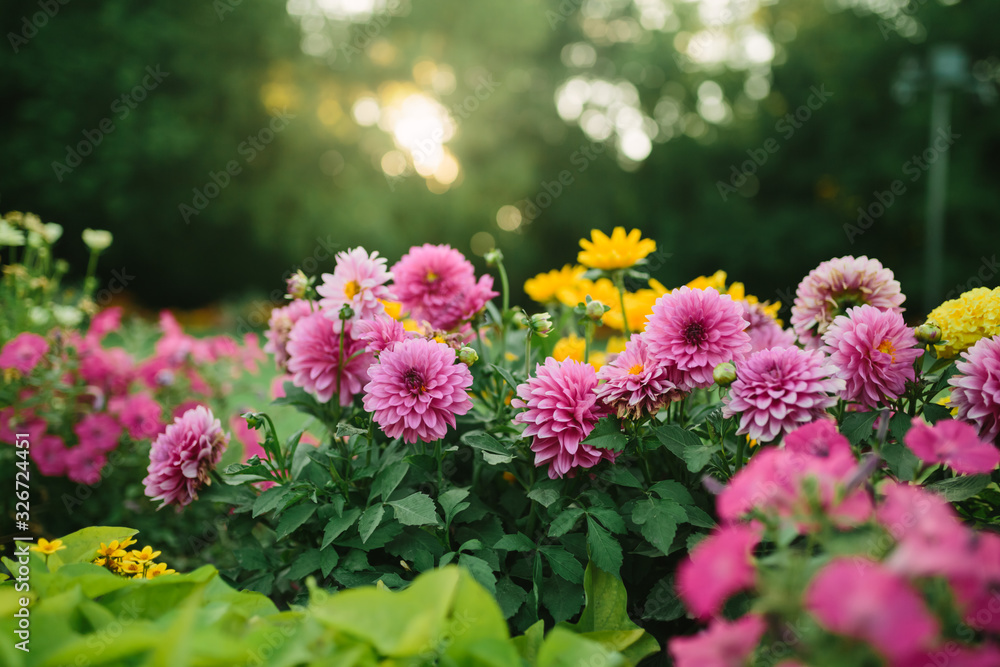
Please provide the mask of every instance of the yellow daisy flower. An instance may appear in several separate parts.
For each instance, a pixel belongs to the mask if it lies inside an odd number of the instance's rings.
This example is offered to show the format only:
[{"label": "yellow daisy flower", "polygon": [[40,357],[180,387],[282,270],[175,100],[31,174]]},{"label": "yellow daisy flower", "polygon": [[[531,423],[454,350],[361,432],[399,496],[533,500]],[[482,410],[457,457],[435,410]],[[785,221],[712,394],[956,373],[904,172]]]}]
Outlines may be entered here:
[{"label": "yellow daisy flower", "polygon": [[130,559],[136,562],[145,564],[150,562],[161,554],[161,551],[153,551],[150,546],[146,546],[141,551],[133,550],[130,553]]},{"label": "yellow daisy flower", "polygon": [[557,342],[553,350],[552,356],[558,361],[562,361],[566,359],[571,359],[582,362],[584,357],[585,349],[585,340],[575,334],[571,334],[570,336],[562,338]]},{"label": "yellow daisy flower", "polygon": [[62,543],[62,541],[57,539],[50,542],[44,538],[39,538],[37,544],[32,546],[30,549],[48,556],[53,554],[58,551],[66,548]]},{"label": "yellow daisy flower", "polygon": [[557,295],[558,301],[570,307],[574,307],[581,303],[586,303],[586,297],[590,296],[592,300],[600,301],[605,305],[614,308],[619,300],[618,293],[612,281],[606,278],[602,278],[596,281],[592,281],[588,279],[581,279],[561,289]]},{"label": "yellow daisy flower", "polygon": [[120,572],[125,575],[135,575],[137,574],[142,575],[144,568],[143,564],[130,560],[125,560],[120,565]]},{"label": "yellow daisy flower", "polygon": [[610,237],[599,230],[591,230],[591,240],[581,239],[580,244],[583,249],[578,256],[578,262],[586,267],[607,270],[625,269],[633,266],[656,250],[656,243],[652,239],[641,239],[641,232],[637,229],[633,229],[626,235],[624,227],[619,226],[614,228]]},{"label": "yellow daisy flower", "polygon": [[176,571],[172,569],[168,569],[166,563],[156,563],[158,564],[153,564],[145,571],[145,579],[153,579],[162,575],[174,574]]},{"label": "yellow daisy flower", "polygon": [[991,289],[986,287],[982,287],[965,292],[956,299],[946,301],[932,311],[927,317],[927,321],[940,327],[942,334],[942,343],[935,347],[940,358],[950,358],[971,347],[982,338],[988,338],[1000,334],[1000,287]]},{"label": "yellow daisy flower", "polygon": [[98,556],[102,557],[106,559],[111,558],[121,558],[125,556],[127,552],[121,548],[123,546],[116,540],[107,545],[102,542],[97,552]]},{"label": "yellow daisy flower", "polygon": [[704,289],[711,287],[724,294],[727,277],[727,272],[718,269],[712,276],[700,276],[689,282],[686,286],[692,289]]},{"label": "yellow daisy flower", "polygon": [[524,289],[527,295],[533,300],[542,304],[548,304],[560,300],[559,295],[564,290],[571,289],[581,278],[587,268],[580,266],[572,266],[568,264],[561,269],[539,274],[525,282]]}]

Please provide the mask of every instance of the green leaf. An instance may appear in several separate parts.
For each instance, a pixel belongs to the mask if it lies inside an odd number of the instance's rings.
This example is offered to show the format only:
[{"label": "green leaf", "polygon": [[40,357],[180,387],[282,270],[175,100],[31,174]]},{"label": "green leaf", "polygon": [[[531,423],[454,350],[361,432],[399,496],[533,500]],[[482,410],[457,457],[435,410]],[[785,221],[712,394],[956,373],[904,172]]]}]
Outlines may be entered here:
[{"label": "green leaf", "polygon": [[612,416],[607,416],[600,419],[594,427],[590,434],[583,440],[583,444],[587,444],[599,449],[609,450],[618,452],[622,451],[628,442],[629,436],[622,432],[620,420],[616,417]]},{"label": "green leaf", "polygon": [[293,563],[286,576],[291,581],[302,581],[306,576],[319,569],[321,564],[321,552],[317,549],[309,549],[300,555]]},{"label": "green leaf", "polygon": [[331,543],[345,531],[352,526],[361,514],[361,510],[357,508],[352,508],[345,511],[341,517],[332,517],[325,527],[321,548],[325,550]]},{"label": "green leaf", "polygon": [[492,548],[500,550],[526,552],[531,551],[535,549],[535,545],[533,541],[522,533],[518,532],[517,534],[509,535],[504,535]]},{"label": "green leaf", "polygon": [[253,504],[252,517],[256,518],[260,515],[275,509],[291,492],[291,487],[284,485],[276,485],[262,492]]},{"label": "green leaf", "polygon": [[929,403],[923,407],[923,416],[931,425],[935,424],[939,421],[946,419],[950,419],[952,416],[949,409],[941,405]]},{"label": "green leaf", "polygon": [[591,558],[595,565],[603,570],[617,574],[620,570],[623,560],[622,550],[620,545],[610,532],[601,527],[593,518],[587,516],[587,543]]},{"label": "green leaf", "polygon": [[505,577],[497,581],[496,587],[497,599],[505,619],[510,619],[518,611],[525,601],[527,594],[524,589],[513,583],[509,577]]},{"label": "green leaf", "polygon": [[584,603],[584,594],[582,589],[579,585],[571,583],[561,578],[555,578],[547,581],[542,590],[542,604],[548,609],[556,623],[564,622],[575,616],[580,610]]},{"label": "green leaf", "polygon": [[899,480],[907,482],[915,479],[917,471],[921,468],[921,462],[902,441],[885,442],[880,450],[880,455],[887,463],[890,470]]},{"label": "green leaf", "polygon": [[[487,433],[480,431],[475,431],[464,434],[461,438],[462,442],[481,451],[485,460],[492,465],[496,465],[512,461],[514,457],[513,453],[492,436]],[[490,455],[488,459],[486,455]]]},{"label": "green leaf", "polygon": [[536,667],[566,667],[586,665],[600,665],[604,667],[618,667],[625,664],[624,658],[619,654],[605,648],[599,643],[584,638],[560,627],[556,627],[548,634],[537,653]]},{"label": "green leaf", "polygon": [[560,497],[560,493],[555,488],[547,487],[536,487],[527,493],[528,498],[537,502],[543,506],[548,507]]},{"label": "green leaf", "polygon": [[366,509],[360,518],[359,525],[359,532],[362,542],[365,543],[380,524],[385,511],[384,505],[378,504]]},{"label": "green leaf", "polygon": [[869,412],[854,412],[847,414],[840,427],[841,433],[855,446],[867,438],[873,436],[873,426],[879,415],[879,411],[871,411]]},{"label": "green leaf", "polygon": [[927,488],[943,495],[945,499],[951,502],[959,502],[977,495],[989,486],[991,480],[990,475],[984,474],[982,475],[964,475],[940,481],[930,485]]},{"label": "green leaf", "polygon": [[339,556],[335,549],[331,548],[328,548],[321,551],[320,558],[320,565],[321,571],[324,577],[327,577],[337,565],[339,561]]},{"label": "green leaf", "polygon": [[622,534],[626,532],[626,528],[625,523],[617,509],[611,509],[603,507],[592,507],[587,510],[588,515],[592,516],[599,520],[607,529],[616,534]]},{"label": "green leaf", "polygon": [[135,534],[139,531],[130,528],[118,527],[90,526],[74,532],[60,538],[65,548],[57,554],[64,564],[79,562],[88,562],[94,559],[101,543],[109,544],[113,541],[121,541]]},{"label": "green leaf", "polygon": [[671,621],[683,617],[686,613],[685,607],[675,590],[673,575],[660,580],[654,585],[641,612],[642,619],[663,621]]},{"label": "green leaf", "polygon": [[658,441],[675,455],[685,462],[689,471],[694,473],[699,472],[710,462],[712,456],[718,449],[718,445],[713,443],[706,444],[696,435],[690,431],[675,425],[662,425],[653,429]]},{"label": "green leaf", "polygon": [[604,469],[598,476],[601,479],[616,485],[631,488],[642,489],[642,482],[628,469],[623,466],[611,466]]},{"label": "green leaf", "polygon": [[396,461],[383,468],[376,476],[372,484],[369,496],[369,503],[379,497],[387,501],[392,493],[402,481],[410,466],[404,461]]},{"label": "green leaf", "polygon": [[684,510],[687,518],[687,522],[694,526],[711,529],[717,525],[710,515],[700,508],[696,506],[684,506]]},{"label": "green leaf", "polygon": [[276,529],[276,539],[280,541],[286,537],[308,520],[314,513],[318,507],[315,503],[307,502],[302,504],[295,506],[283,513]]},{"label": "green leaf", "polygon": [[421,493],[415,493],[403,499],[387,503],[393,507],[395,519],[403,525],[438,525],[440,522],[436,514],[435,507],[433,501],[428,495]]},{"label": "green leaf", "polygon": [[478,582],[492,594],[495,595],[497,579],[493,569],[486,561],[476,556],[464,553],[462,553],[459,558],[458,564],[462,567],[466,568],[473,577]]},{"label": "green leaf", "polygon": [[659,550],[665,555],[670,552],[670,547],[676,534],[677,524],[686,521],[688,516],[684,508],[672,500],[657,500],[652,499],[645,501],[639,501],[633,511],[632,520],[640,526],[640,531],[647,541]]},{"label": "green leaf", "polygon": [[501,376],[511,389],[511,390],[516,392],[518,384],[510,372],[500,366],[494,364],[490,364],[490,367],[500,374]]},{"label": "green leaf", "polygon": [[669,480],[656,483],[649,490],[663,499],[673,500],[683,505],[694,505],[694,500],[689,491],[685,486],[676,481]]},{"label": "green leaf", "polygon": [[538,549],[549,563],[553,573],[554,574],[574,584],[579,584],[583,582],[584,568],[577,558],[561,547],[551,546],[546,546]]},{"label": "green leaf", "polygon": [[438,498],[438,502],[441,506],[444,512],[446,524],[450,525],[453,518],[459,513],[471,505],[463,500],[469,495],[469,489],[461,488],[453,488],[441,494]]},{"label": "green leaf", "polygon": [[559,537],[563,535],[573,528],[579,518],[585,514],[583,508],[570,508],[565,510],[560,514],[551,522],[548,533],[549,537]]},{"label": "green leaf", "polygon": [[358,428],[342,422],[337,424],[335,436],[339,438],[344,437],[349,437],[367,435],[367,431],[364,429]]}]

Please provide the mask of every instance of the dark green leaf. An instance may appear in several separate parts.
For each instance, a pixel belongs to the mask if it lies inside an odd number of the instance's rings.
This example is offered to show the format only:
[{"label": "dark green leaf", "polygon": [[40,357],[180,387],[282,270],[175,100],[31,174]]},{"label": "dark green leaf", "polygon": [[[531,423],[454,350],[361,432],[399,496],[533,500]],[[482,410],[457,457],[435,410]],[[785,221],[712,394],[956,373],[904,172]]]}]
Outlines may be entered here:
[{"label": "dark green leaf", "polygon": [[357,508],[352,508],[345,511],[341,517],[332,517],[325,527],[321,548],[325,549],[338,537],[345,531],[352,526],[361,514],[361,510]]},{"label": "dark green leaf", "polygon": [[309,549],[299,556],[292,565],[286,576],[291,581],[300,581],[308,575],[320,568],[321,562],[321,552],[317,549]]},{"label": "dark green leaf", "polygon": [[522,533],[518,532],[517,534],[509,535],[504,535],[494,546],[494,548],[500,550],[526,552],[531,551],[536,548],[534,542]]},{"label": "dark green leaf", "polygon": [[407,463],[401,460],[390,464],[378,472],[372,484],[369,496],[369,503],[380,496],[386,502],[392,493],[398,486],[405,476],[409,467]]},{"label": "dark green leaf", "polygon": [[631,471],[622,466],[610,466],[601,472],[598,477],[613,484],[625,487],[638,489],[642,488],[642,483]]},{"label": "dark green leaf", "polygon": [[527,493],[527,497],[531,499],[545,507],[548,507],[560,497],[559,493],[556,489],[549,487],[536,487]]},{"label": "dark green leaf", "polygon": [[258,516],[274,509],[291,493],[291,487],[283,485],[278,485],[263,491],[254,503],[252,513],[254,519]]},{"label": "dark green leaf", "polygon": [[359,531],[362,543],[366,542],[381,522],[385,511],[384,505],[378,504],[366,509],[360,518],[359,525]]},{"label": "dark green leaf", "polygon": [[852,445],[857,445],[867,438],[873,435],[873,425],[879,415],[879,411],[871,411],[869,412],[854,412],[847,414],[840,427],[840,431],[850,441]]},{"label": "dark green leaf", "polygon": [[337,565],[339,561],[339,556],[335,549],[331,548],[322,549],[320,556],[320,566],[323,577],[327,577]]},{"label": "dark green leaf", "polygon": [[709,462],[714,452],[718,450],[718,445],[713,443],[706,444],[696,435],[690,431],[675,425],[661,425],[654,428],[654,432],[660,443],[685,462],[690,472],[700,472]]},{"label": "dark green leaf", "polygon": [[518,384],[509,371],[495,364],[489,364],[496,372],[500,374],[511,390],[516,392]]},{"label": "dark green leaf", "polygon": [[687,514],[684,508],[672,500],[650,500],[637,502],[632,517],[633,521],[640,526],[640,531],[647,541],[666,555],[670,552],[670,546],[676,534],[677,523],[687,521]]},{"label": "dark green leaf", "polygon": [[436,525],[440,523],[435,510],[434,502],[428,495],[421,493],[415,493],[400,500],[387,503],[393,507],[395,519],[403,525]]},{"label": "dark green leaf", "polygon": [[558,537],[564,534],[573,528],[578,519],[584,515],[584,510],[581,508],[570,508],[565,510],[560,514],[551,522],[548,533],[552,537]]},{"label": "dark green leaf", "polygon": [[901,481],[913,481],[921,465],[920,461],[904,443],[900,441],[884,443],[880,451],[881,456],[887,463],[891,472]]},{"label": "dark green leaf", "polygon": [[658,482],[648,489],[663,499],[671,499],[683,505],[690,505],[694,504],[694,500],[687,488],[683,485],[675,481],[670,480]]},{"label": "dark green leaf", "polygon": [[355,427],[342,422],[337,424],[335,436],[339,438],[344,437],[350,437],[354,436],[367,435],[367,431],[363,429]]},{"label": "dark green leaf", "polygon": [[496,595],[496,587],[497,579],[493,569],[485,560],[472,555],[463,553],[459,558],[459,565],[467,569],[472,576],[492,594]]},{"label": "dark green leaf", "polygon": [[[466,444],[480,450],[483,454],[485,460],[492,465],[512,461],[515,455],[511,452],[492,436],[487,433],[481,432],[469,432],[462,436],[461,440]],[[485,458],[487,454],[492,455],[489,459]]]},{"label": "dark green leaf", "polygon": [[629,438],[626,434],[622,432],[620,420],[616,417],[612,416],[607,416],[600,419],[591,432],[582,442],[596,448],[614,451],[622,451],[627,443]]},{"label": "dark green leaf", "polygon": [[467,502],[462,502],[469,494],[469,490],[462,488],[453,488],[441,494],[438,498],[438,502],[441,506],[444,512],[446,524],[450,524],[453,518],[459,513],[471,505]]},{"label": "dark green leaf", "polygon": [[588,516],[587,521],[588,530],[587,535],[588,550],[595,565],[605,571],[618,576],[623,562],[623,556],[621,546],[613,536],[592,518]]},{"label": "dark green leaf", "polygon": [[943,495],[945,499],[951,502],[959,502],[977,495],[989,486],[991,480],[989,475],[964,475],[940,481],[930,485],[927,488]]},{"label": "dark green leaf", "polygon": [[511,618],[520,608],[526,599],[527,594],[524,589],[513,583],[509,577],[505,577],[497,581],[496,588],[497,600],[506,619]]},{"label": "dark green leaf", "polygon": [[561,547],[555,546],[540,547],[539,551],[544,555],[550,566],[554,574],[574,584],[580,584],[583,580],[584,568],[577,558]]},{"label": "dark green leaf", "polygon": [[555,578],[547,581],[542,589],[542,604],[548,609],[556,623],[566,621],[577,615],[584,603],[584,592],[580,586],[569,582],[561,578]]},{"label": "dark green leaf", "polygon": [[602,507],[593,507],[587,510],[587,513],[597,519],[607,528],[612,532],[616,534],[622,534],[626,532],[626,528],[625,523],[618,511],[619,510]]},{"label": "dark green leaf", "polygon": [[307,502],[293,507],[282,514],[281,518],[276,529],[276,539],[280,541],[286,537],[310,518],[317,509],[317,505],[311,502]]},{"label": "dark green leaf", "polygon": [[646,619],[664,621],[671,621],[683,617],[686,612],[684,605],[675,591],[673,575],[662,579],[653,586],[641,612],[641,618]]}]

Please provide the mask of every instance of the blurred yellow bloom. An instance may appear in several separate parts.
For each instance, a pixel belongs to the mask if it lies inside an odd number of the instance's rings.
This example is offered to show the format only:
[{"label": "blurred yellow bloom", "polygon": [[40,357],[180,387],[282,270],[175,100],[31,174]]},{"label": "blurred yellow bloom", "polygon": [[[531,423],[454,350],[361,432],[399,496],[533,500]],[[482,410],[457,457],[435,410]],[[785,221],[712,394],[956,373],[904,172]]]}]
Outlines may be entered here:
[{"label": "blurred yellow bloom", "polygon": [[711,287],[715,289],[721,293],[725,293],[725,288],[727,276],[726,271],[718,270],[711,276],[700,276],[689,282],[686,286],[695,289],[704,289]]},{"label": "blurred yellow bloom", "polygon": [[162,575],[174,574],[176,571],[172,569],[168,569],[166,563],[156,563],[158,564],[153,564],[145,571],[145,579],[153,579]]},{"label": "blurred yellow bloom", "polygon": [[623,337],[617,336],[613,336],[608,339],[605,350],[607,354],[619,354],[625,351],[627,340]]},{"label": "blurred yellow bloom", "polygon": [[119,546],[120,548],[125,549],[137,542],[134,538],[129,537],[122,540]]},{"label": "blurred yellow bloom", "polygon": [[398,321],[400,318],[402,305],[398,302],[380,300],[384,307],[387,315],[393,319]]},{"label": "blurred yellow bloom", "polygon": [[578,262],[586,267],[607,270],[625,269],[633,266],[656,250],[656,243],[652,239],[641,239],[641,232],[637,229],[633,229],[626,235],[624,227],[614,227],[610,237],[599,230],[591,230],[591,240],[581,239],[580,244],[583,249],[578,255]]},{"label": "blurred yellow bloom", "polygon": [[574,307],[581,303],[586,303],[586,297],[590,296],[592,300],[597,300],[608,306],[614,308],[619,299],[617,290],[612,281],[606,278],[602,278],[594,281],[587,279],[580,279],[560,291],[557,296],[560,302],[570,307]]},{"label": "blurred yellow bloom", "polygon": [[562,361],[566,359],[571,359],[582,362],[585,354],[585,340],[575,334],[571,334],[570,336],[562,338],[557,342],[553,350],[552,356],[558,361]]},{"label": "blurred yellow bloom", "polygon": [[1000,287],[991,289],[986,287],[982,287],[965,292],[957,298],[945,302],[933,310],[927,317],[927,322],[938,326],[942,333],[942,343],[935,347],[940,358],[950,358],[971,347],[982,338],[988,338],[1000,334]]},{"label": "blurred yellow bloom", "polygon": [[[635,332],[643,332],[647,323],[647,316],[651,315],[653,306],[658,298],[668,291],[664,288],[660,290],[663,286],[654,280],[650,282],[656,286],[630,293],[625,293],[624,298],[626,314],[630,331]],[[622,312],[619,301],[617,299],[609,304],[613,309],[604,315],[604,323],[608,326],[623,332]]]},{"label": "blurred yellow bloom", "polygon": [[[561,269],[539,274],[525,282],[524,289],[527,295],[533,300],[542,304],[546,304],[562,300],[558,297],[563,290],[572,289],[575,283],[580,280],[586,269],[581,266],[572,266],[567,264]],[[573,303],[568,305],[577,305]]]},{"label": "blurred yellow bloom", "polygon": [[141,551],[133,550],[130,553],[130,559],[140,563],[147,563],[160,555],[162,551],[153,551],[150,546],[146,546]]},{"label": "blurred yellow bloom", "polygon": [[59,539],[50,542],[44,538],[39,538],[37,544],[32,546],[31,550],[44,554],[47,556],[53,554],[58,551],[66,548]]}]

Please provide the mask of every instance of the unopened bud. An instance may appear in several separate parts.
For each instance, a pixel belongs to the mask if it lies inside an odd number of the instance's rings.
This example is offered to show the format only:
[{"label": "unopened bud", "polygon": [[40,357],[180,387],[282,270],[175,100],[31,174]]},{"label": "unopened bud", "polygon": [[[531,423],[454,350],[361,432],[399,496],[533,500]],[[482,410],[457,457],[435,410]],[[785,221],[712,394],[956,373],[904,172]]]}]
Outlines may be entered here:
[{"label": "unopened bud", "polygon": [[289,296],[295,299],[301,299],[306,296],[310,282],[307,276],[300,270],[299,270],[287,279],[287,292]]},{"label": "unopened bud", "polygon": [[600,321],[607,309],[602,302],[595,300],[587,301],[586,308],[586,316],[592,320]]},{"label": "unopened bud", "polygon": [[524,328],[529,326],[530,322],[526,314],[521,311],[514,313],[514,314],[512,319],[513,323],[519,327]]},{"label": "unopened bud", "polygon": [[934,344],[939,343],[942,339],[942,331],[940,327],[931,322],[926,322],[914,329],[914,334],[919,343],[926,344]]},{"label": "unopened bud", "polygon": [[486,253],[483,258],[488,266],[495,266],[503,261],[503,253],[499,249],[495,248]]},{"label": "unopened bud", "polygon": [[734,364],[730,362],[724,362],[716,366],[713,371],[713,379],[718,386],[723,387],[727,387],[733,383],[737,378],[736,368]]},{"label": "unopened bud", "polygon": [[550,314],[546,312],[533,315],[530,319],[530,325],[532,332],[541,337],[547,337],[552,331],[554,327]]},{"label": "unopened bud", "polygon": [[241,415],[246,421],[248,428],[255,430],[260,428],[264,423],[260,413],[253,412],[249,412]]},{"label": "unopened bud", "polygon": [[478,354],[472,347],[463,346],[458,353],[458,360],[468,366],[475,364],[479,358]]},{"label": "unopened bud", "polygon": [[344,321],[349,320],[353,317],[355,313],[352,307],[348,304],[344,304],[339,311],[339,319]]},{"label": "unopened bud", "polygon": [[112,243],[113,238],[111,232],[104,230],[96,230],[88,228],[82,232],[82,240],[93,252],[100,252],[108,248]]}]

